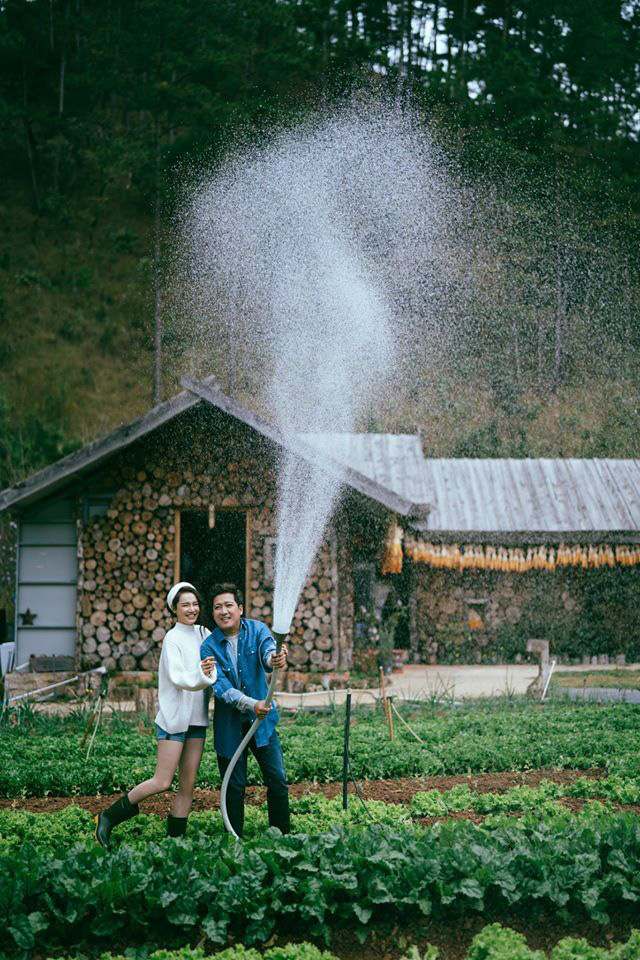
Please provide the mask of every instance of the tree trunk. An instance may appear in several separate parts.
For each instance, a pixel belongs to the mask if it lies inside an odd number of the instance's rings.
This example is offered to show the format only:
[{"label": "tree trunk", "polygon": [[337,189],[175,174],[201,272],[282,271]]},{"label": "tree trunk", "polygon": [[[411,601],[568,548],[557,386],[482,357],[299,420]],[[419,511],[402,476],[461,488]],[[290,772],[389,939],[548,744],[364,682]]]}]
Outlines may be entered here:
[{"label": "tree trunk", "polygon": [[568,349],[567,348],[567,314],[566,291],[559,271],[556,280],[555,340],[552,388],[554,392],[560,388],[566,371]]},{"label": "tree trunk", "polygon": [[432,44],[431,61],[429,65],[431,69],[435,69],[438,59],[437,43],[438,41],[438,25],[440,9],[438,2],[434,2],[434,6],[433,25]]},{"label": "tree trunk", "polygon": [[27,84],[25,68],[23,63],[23,119],[25,135],[26,150],[36,211],[40,211],[40,206],[37,176],[33,138],[27,114]]},{"label": "tree trunk", "polygon": [[412,60],[413,54],[412,35],[413,13],[413,5],[412,0],[406,0],[406,21],[405,25],[406,43],[406,76],[408,80],[411,76],[412,72]]},{"label": "tree trunk", "polygon": [[66,66],[66,47],[62,53],[60,63],[59,86],[59,116],[64,113],[65,80]]},{"label": "tree trunk", "polygon": [[55,40],[54,35],[54,0],[49,0],[49,38],[50,48],[53,52]]},{"label": "tree trunk", "polygon": [[453,95],[454,82],[453,73],[453,60],[452,45],[451,32],[449,28],[446,34],[447,64],[447,89],[450,96]]},{"label": "tree trunk", "polygon": [[519,388],[521,385],[521,365],[519,339],[519,333],[518,329],[517,316],[513,312],[511,323],[512,344],[516,382]]},{"label": "tree trunk", "polygon": [[542,319],[538,319],[537,342],[537,388],[539,396],[542,397],[546,391],[545,389],[544,374],[544,325]]},{"label": "tree trunk", "polygon": [[467,79],[466,81],[467,71],[467,46],[468,42],[467,29],[468,7],[468,0],[463,0],[462,13],[461,47],[460,56],[460,76],[459,80],[461,89],[463,89],[465,97],[468,97]]},{"label": "tree trunk", "polygon": [[227,338],[227,350],[228,370],[227,385],[229,396],[233,398],[236,393],[236,385],[237,381],[236,374],[236,348],[234,327],[232,321],[230,320],[226,322]]},{"label": "tree trunk", "polygon": [[351,49],[354,50],[358,35],[358,27],[357,4],[352,2],[350,8],[350,23],[349,44]]}]

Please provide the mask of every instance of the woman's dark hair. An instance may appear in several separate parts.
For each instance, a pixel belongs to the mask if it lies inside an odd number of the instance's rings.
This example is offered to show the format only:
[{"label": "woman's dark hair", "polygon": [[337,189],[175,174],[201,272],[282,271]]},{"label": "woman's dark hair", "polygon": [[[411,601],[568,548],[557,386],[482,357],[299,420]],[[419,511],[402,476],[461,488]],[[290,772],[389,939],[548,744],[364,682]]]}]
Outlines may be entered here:
[{"label": "woman's dark hair", "polygon": [[217,596],[226,593],[232,594],[238,606],[243,606],[243,598],[242,591],[234,583],[226,582],[213,584],[212,591],[212,604]]}]

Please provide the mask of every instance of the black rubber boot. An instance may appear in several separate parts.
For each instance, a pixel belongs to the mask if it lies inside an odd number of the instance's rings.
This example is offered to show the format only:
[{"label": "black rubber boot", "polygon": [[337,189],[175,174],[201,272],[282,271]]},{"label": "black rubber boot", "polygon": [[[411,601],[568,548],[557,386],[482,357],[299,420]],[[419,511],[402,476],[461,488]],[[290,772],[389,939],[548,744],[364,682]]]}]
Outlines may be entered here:
[{"label": "black rubber boot", "polygon": [[94,818],[96,824],[95,837],[100,845],[108,848],[110,835],[113,828],[117,825],[131,818],[139,813],[139,809],[138,805],[132,805],[129,800],[127,795],[123,795],[113,804]]},{"label": "black rubber boot", "polygon": [[239,839],[243,839],[244,813],[244,793],[240,794],[236,793],[230,788],[227,793],[226,801],[227,815],[231,825]]},{"label": "black rubber boot", "polygon": [[277,827],[285,835],[290,833],[290,814],[288,794],[288,790],[286,789],[278,794],[273,790],[267,790],[267,801],[269,825]]},{"label": "black rubber boot", "polygon": [[179,837],[185,835],[187,824],[187,817],[175,817],[169,814],[167,821],[167,835],[170,837]]}]

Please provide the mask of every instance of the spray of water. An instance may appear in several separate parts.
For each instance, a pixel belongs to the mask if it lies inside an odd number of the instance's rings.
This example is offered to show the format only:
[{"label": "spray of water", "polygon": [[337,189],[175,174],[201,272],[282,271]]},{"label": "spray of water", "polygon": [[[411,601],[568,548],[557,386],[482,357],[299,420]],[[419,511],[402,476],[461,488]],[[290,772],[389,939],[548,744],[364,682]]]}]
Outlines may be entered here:
[{"label": "spray of water", "polygon": [[[270,413],[293,446],[304,432],[325,433],[357,430],[392,386],[399,345],[413,325],[416,300],[420,299],[422,325],[425,321],[424,301],[436,296],[440,239],[452,193],[441,161],[411,115],[396,106],[352,107],[276,136],[269,144],[243,150],[199,185],[191,204],[187,225],[192,299],[200,313],[214,315],[231,329],[230,350],[241,342],[243,365],[267,368],[266,393]],[[340,489],[341,476],[329,463],[330,443],[325,461],[313,463],[285,448],[279,468],[278,531],[275,564],[274,629],[287,633],[301,591],[325,532]]]}]

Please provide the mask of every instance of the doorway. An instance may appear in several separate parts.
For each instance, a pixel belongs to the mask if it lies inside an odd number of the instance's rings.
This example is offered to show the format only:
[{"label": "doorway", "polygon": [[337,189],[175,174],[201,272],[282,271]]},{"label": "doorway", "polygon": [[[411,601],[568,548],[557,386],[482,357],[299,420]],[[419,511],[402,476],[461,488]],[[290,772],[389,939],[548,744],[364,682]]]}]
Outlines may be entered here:
[{"label": "doorway", "polygon": [[411,560],[404,558],[402,572],[395,574],[380,574],[377,561],[372,559],[371,552],[355,550],[353,567],[354,583],[355,636],[363,636],[371,625],[371,618],[381,626],[393,623],[393,648],[410,649],[409,605],[412,575],[411,570]]},{"label": "doorway", "polygon": [[210,630],[214,626],[211,613],[212,587],[217,582],[233,582],[242,590],[245,600],[245,613],[249,605],[247,593],[248,512],[230,509],[214,510],[187,510],[178,512],[176,525],[179,532],[179,561],[176,565],[176,579],[190,582],[199,590],[204,606],[202,621]]}]

